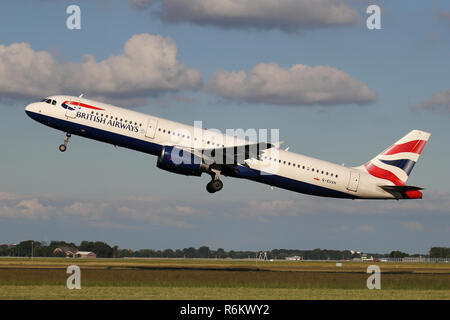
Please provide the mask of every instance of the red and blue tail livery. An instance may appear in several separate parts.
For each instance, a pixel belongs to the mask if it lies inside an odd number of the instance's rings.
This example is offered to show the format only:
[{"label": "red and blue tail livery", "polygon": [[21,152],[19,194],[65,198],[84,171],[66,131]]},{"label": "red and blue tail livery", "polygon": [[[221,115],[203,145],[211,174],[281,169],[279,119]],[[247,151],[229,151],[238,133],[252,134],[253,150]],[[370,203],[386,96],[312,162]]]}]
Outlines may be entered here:
[{"label": "red and blue tail livery", "polygon": [[63,144],[59,146],[59,151],[66,152],[69,139],[74,135],[146,153],[157,157],[156,166],[172,173],[198,177],[205,173],[212,177],[205,189],[210,193],[219,192],[223,187],[222,176],[245,179],[301,193],[324,197],[355,199],[422,199],[422,188],[405,185],[431,134],[418,130],[413,130],[384,151],[362,166],[348,167],[280,149],[280,142],[251,142],[245,137],[229,136],[215,130],[209,130],[172,121],[80,97],[58,95],[46,98],[39,102],[29,104],[25,109],[28,116],[45,125],[66,133]]},{"label": "red and blue tail livery", "polygon": [[[406,183],[411,172],[418,160],[431,134],[423,131],[413,130],[394,144],[381,153],[364,165],[365,168],[370,175],[382,179],[390,181],[396,186],[405,186]],[[418,190],[406,190],[405,196],[416,196],[421,197],[422,194]],[[393,190],[395,189],[389,188],[387,188]],[[399,190],[402,188],[396,188]]]}]

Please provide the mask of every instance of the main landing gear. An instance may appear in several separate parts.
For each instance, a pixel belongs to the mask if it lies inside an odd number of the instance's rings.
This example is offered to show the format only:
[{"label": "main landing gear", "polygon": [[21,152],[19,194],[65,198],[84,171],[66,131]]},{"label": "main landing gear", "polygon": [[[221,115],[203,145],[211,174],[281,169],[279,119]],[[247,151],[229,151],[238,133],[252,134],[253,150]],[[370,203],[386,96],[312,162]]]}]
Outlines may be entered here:
[{"label": "main landing gear", "polygon": [[212,169],[210,174],[212,179],[208,184],[207,183],[206,190],[210,193],[214,193],[220,191],[223,187],[223,182],[219,179],[220,175],[220,171],[215,169]]},{"label": "main landing gear", "polygon": [[59,146],[59,150],[62,152],[65,152],[67,149],[67,145],[70,139],[71,135],[69,132],[67,132],[64,139],[64,143]]}]

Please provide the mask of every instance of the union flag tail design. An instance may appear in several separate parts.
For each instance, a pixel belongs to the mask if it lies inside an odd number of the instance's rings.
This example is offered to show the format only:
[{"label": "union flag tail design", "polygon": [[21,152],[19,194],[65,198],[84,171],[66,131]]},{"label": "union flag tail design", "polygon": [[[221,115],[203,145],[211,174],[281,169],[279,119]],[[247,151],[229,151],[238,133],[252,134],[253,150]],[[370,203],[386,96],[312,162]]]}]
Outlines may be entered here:
[{"label": "union flag tail design", "polygon": [[418,130],[413,130],[384,151],[368,162],[364,166],[369,173],[373,176],[391,181],[397,186],[404,186],[412,170],[431,135],[430,133]]}]

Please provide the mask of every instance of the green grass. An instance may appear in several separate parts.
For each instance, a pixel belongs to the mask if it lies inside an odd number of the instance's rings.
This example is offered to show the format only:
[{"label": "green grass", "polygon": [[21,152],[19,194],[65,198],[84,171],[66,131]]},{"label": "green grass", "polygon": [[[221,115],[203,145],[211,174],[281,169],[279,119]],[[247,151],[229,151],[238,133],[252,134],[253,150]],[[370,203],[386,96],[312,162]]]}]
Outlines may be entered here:
[{"label": "green grass", "polygon": [[295,299],[312,300],[324,299],[333,300],[361,300],[380,299],[384,300],[401,299],[413,299],[417,300],[434,299],[450,299],[450,291],[434,290],[381,290],[353,289],[349,290],[341,289],[297,289],[275,288],[215,288],[193,287],[112,287],[84,287],[79,290],[69,290],[63,286],[0,286],[0,299],[30,299],[39,300],[80,299],[86,300],[93,299],[134,299],[139,300],[146,299],[169,300],[194,300],[198,299],[207,300],[240,300],[244,299],[253,300],[257,299],[266,300],[291,300]]},{"label": "green grass", "polygon": [[[198,287],[237,288],[243,287],[256,288],[289,288],[294,289],[317,288],[344,289],[365,289],[367,279],[369,275],[365,273],[349,272],[332,272],[272,271],[234,271],[212,270],[159,270],[125,269],[81,269],[81,279],[84,287],[103,287],[107,286],[116,287],[144,287],[153,286],[176,287]],[[0,286],[49,285],[64,285],[68,275],[64,269],[0,269]],[[450,277],[446,274],[404,274],[391,273],[382,275],[382,285],[384,289],[403,290],[409,289],[418,290],[450,290]]]},{"label": "green grass", "polygon": [[[84,260],[62,259],[0,259],[0,299],[450,299],[450,266],[443,264],[378,264],[381,269],[381,290],[367,290],[366,281],[369,275],[366,273],[367,263],[344,262],[342,267],[336,267],[335,262],[287,262],[283,261],[267,262],[218,260],[152,259],[104,259]],[[81,267],[81,290],[70,290],[66,288],[67,273],[65,268],[73,263]]]}]

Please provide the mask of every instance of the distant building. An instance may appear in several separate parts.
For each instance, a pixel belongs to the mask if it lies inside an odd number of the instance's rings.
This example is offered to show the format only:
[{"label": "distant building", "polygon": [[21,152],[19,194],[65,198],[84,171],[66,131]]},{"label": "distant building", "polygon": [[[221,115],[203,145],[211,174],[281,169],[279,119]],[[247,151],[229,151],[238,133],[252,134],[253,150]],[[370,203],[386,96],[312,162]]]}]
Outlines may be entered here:
[{"label": "distant building", "polygon": [[53,252],[53,254],[55,254],[62,253],[66,255],[66,257],[75,257],[75,255],[78,251],[78,249],[74,247],[61,247],[59,248],[55,248]]},{"label": "distant building", "polygon": [[361,256],[361,260],[364,261],[372,261],[374,260],[373,256],[368,257],[367,254],[364,254]]},{"label": "distant building", "polygon": [[298,261],[303,260],[303,257],[299,256],[294,256],[290,257],[286,257],[285,260],[294,261]]},{"label": "distant building", "polygon": [[96,254],[94,252],[82,251],[78,251],[77,253],[76,251],[75,257],[78,258],[96,258]]}]

